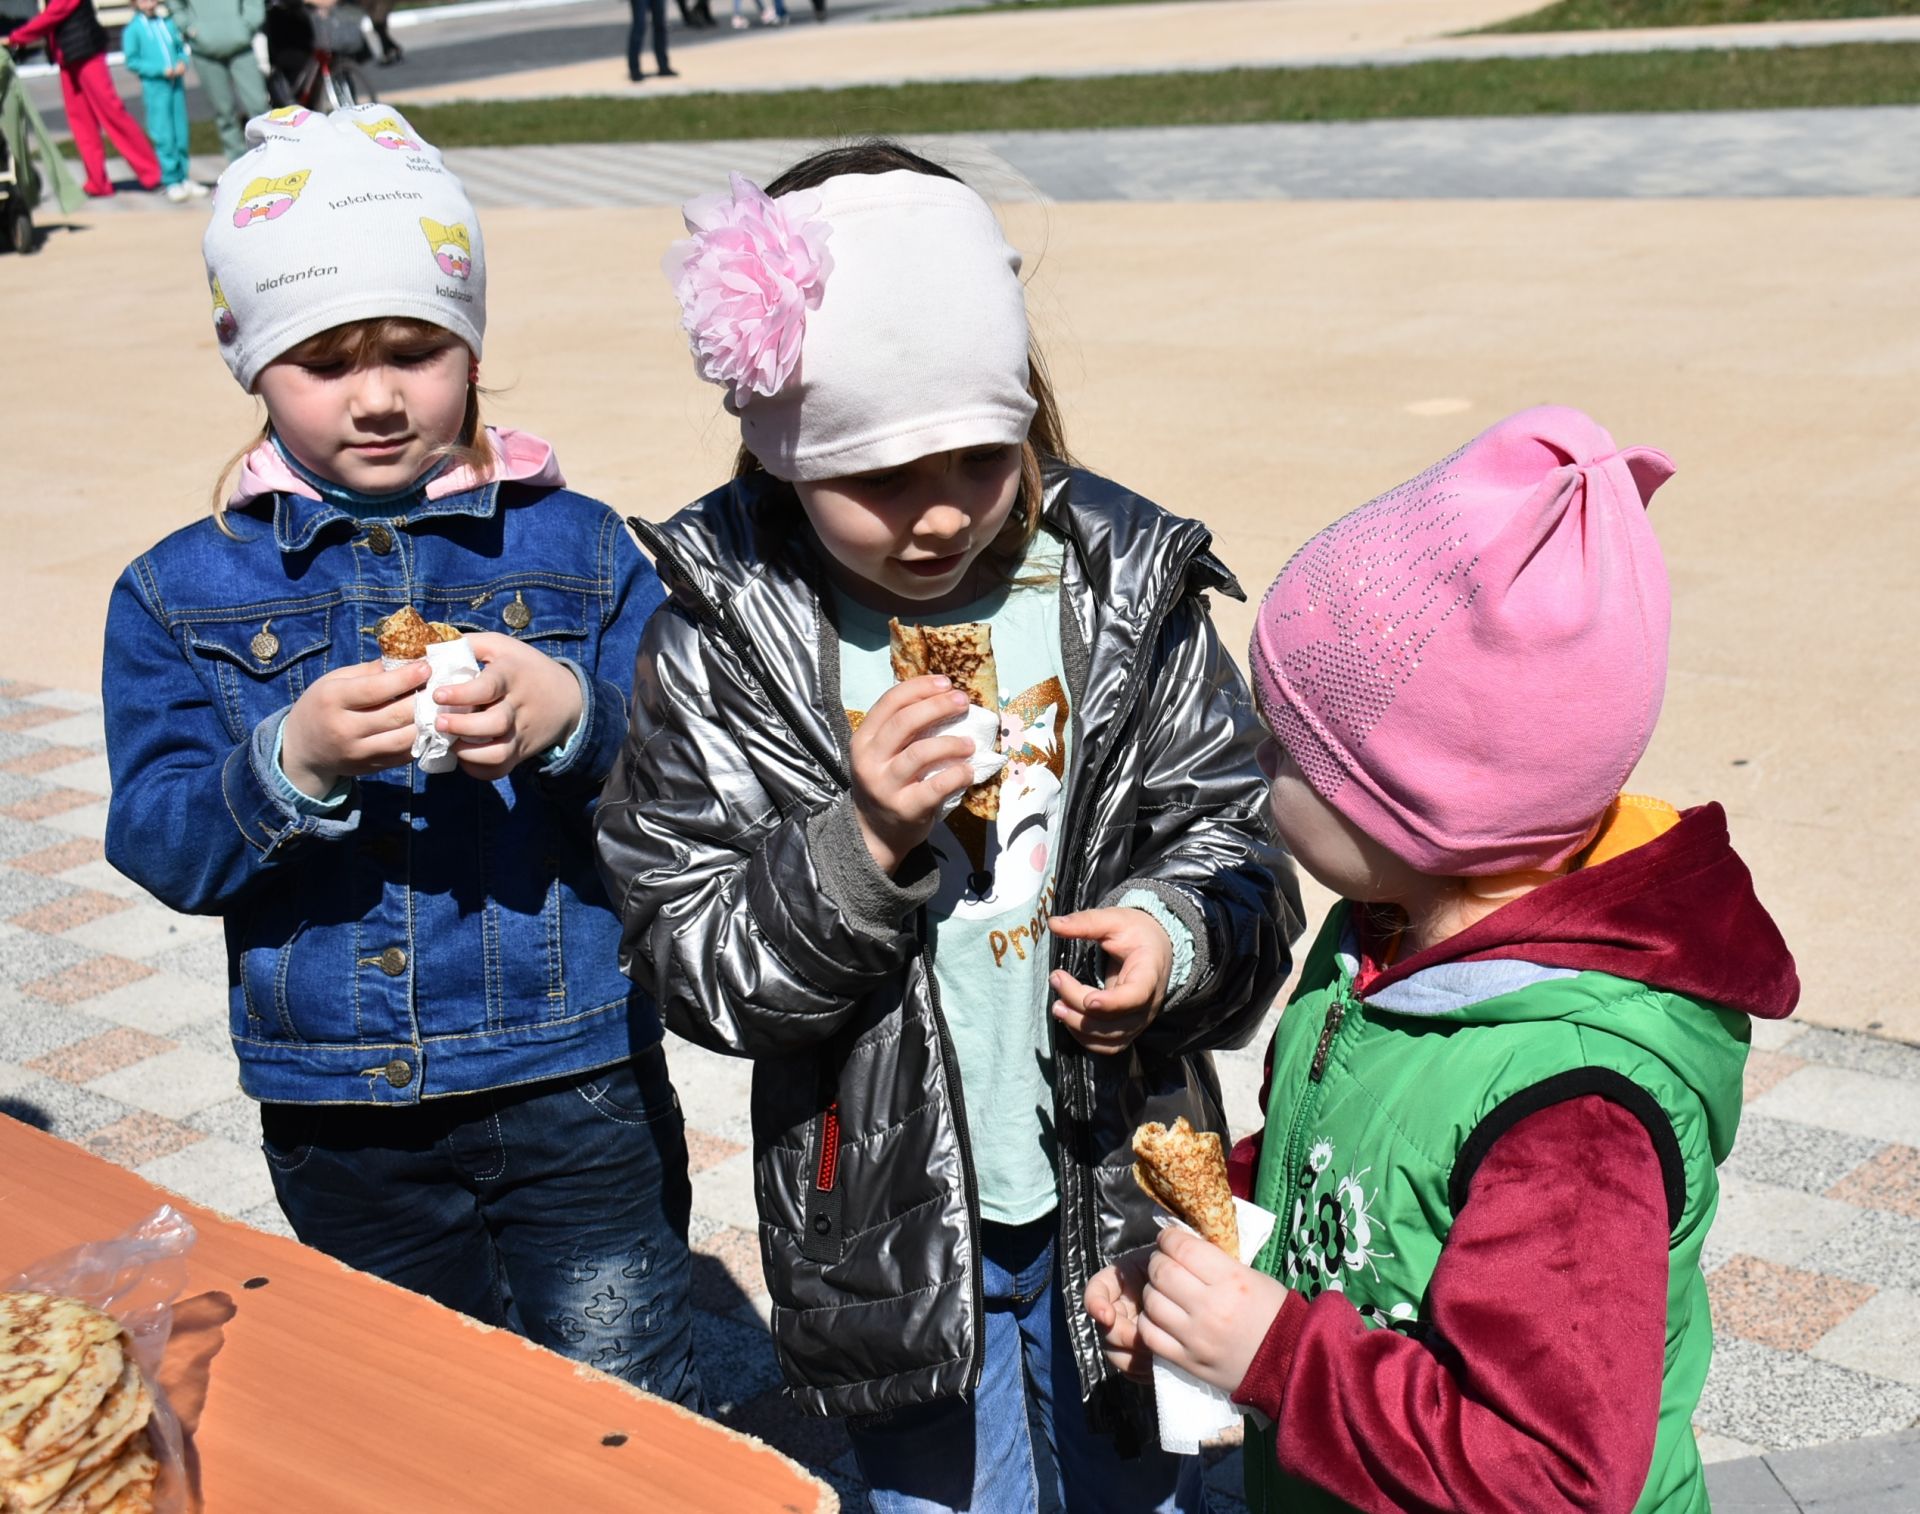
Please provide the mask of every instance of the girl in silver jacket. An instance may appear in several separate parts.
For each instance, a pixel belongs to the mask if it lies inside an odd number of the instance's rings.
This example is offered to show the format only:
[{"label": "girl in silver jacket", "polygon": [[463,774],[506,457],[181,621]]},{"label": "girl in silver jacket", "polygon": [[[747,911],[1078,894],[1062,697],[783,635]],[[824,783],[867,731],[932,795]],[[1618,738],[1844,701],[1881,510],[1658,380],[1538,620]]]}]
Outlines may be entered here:
[{"label": "girl in silver jacket", "polygon": [[[1154,1235],[1151,1207],[1130,1178],[1132,1129],[1154,1118],[1225,1132],[1209,1048],[1248,1040],[1282,981],[1301,914],[1291,867],[1270,834],[1248,692],[1208,621],[1206,592],[1240,593],[1203,529],[1068,463],[1058,412],[1028,332],[1018,259],[984,201],[942,168],[884,142],[814,156],[762,190],[736,175],[729,192],[685,207],[690,233],[665,258],[701,376],[724,386],[744,441],[734,479],[659,526],[633,521],[672,591],[640,646],[628,744],[596,811],[600,864],[624,919],[622,966],[690,1040],[756,1061],[753,1099],[760,1233],[779,1359],[792,1393],[813,1413],[843,1415],[876,1510],[1032,1510],[1046,1486],[1072,1511],[1202,1510],[1201,1465],[1155,1446],[1151,1403],[1107,1367],[1080,1299],[1093,1272]],[[926,631],[954,657],[916,673],[911,653]]]}]

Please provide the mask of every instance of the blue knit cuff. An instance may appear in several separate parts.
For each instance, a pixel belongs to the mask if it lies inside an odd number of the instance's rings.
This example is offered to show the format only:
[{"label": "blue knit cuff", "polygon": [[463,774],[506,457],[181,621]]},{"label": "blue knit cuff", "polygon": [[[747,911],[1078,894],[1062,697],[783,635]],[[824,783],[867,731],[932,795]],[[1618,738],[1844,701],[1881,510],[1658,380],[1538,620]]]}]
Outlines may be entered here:
[{"label": "blue knit cuff", "polygon": [[1193,936],[1187,926],[1174,915],[1156,894],[1144,889],[1131,889],[1120,895],[1116,902],[1119,907],[1135,908],[1145,912],[1159,924],[1166,933],[1173,947],[1173,960],[1169,980],[1169,997],[1186,985],[1192,975],[1195,959]]},{"label": "blue knit cuff", "polygon": [[331,816],[337,814],[346,804],[351,795],[352,779],[338,778],[326,796],[315,798],[296,787],[284,773],[283,758],[284,718],[275,725],[270,773],[276,798],[299,814],[314,816]]}]

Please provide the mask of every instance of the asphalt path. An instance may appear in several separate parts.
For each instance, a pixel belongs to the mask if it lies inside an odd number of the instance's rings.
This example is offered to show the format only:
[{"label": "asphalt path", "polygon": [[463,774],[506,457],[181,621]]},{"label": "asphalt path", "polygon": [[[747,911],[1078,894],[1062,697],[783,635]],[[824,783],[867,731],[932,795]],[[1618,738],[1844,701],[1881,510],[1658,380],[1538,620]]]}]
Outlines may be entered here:
[{"label": "asphalt path", "polygon": [[[522,11],[438,19],[429,9],[411,13],[420,19],[393,32],[406,60],[389,68],[369,63],[362,68],[375,92],[443,86],[510,73],[606,59],[609,87],[624,81],[624,57],[631,12],[625,0],[582,0],[578,3]],[[730,26],[732,0],[711,0],[717,24],[711,28],[688,28],[671,2],[666,7],[669,14],[669,56],[678,70],[681,58],[690,60],[685,75],[698,78],[697,55],[705,48],[725,45],[739,35]],[[953,7],[966,0],[827,0],[830,23],[847,25]],[[30,96],[56,133],[67,132],[57,79],[50,76],[27,80]],[[136,120],[142,120],[139,81],[118,67],[113,77]],[[793,29],[816,25],[810,0],[789,0]],[[194,84],[188,94],[189,117],[197,122],[210,116],[201,90]],[[757,12],[757,0],[741,0],[743,15]],[[651,38],[642,66],[652,73]]]}]

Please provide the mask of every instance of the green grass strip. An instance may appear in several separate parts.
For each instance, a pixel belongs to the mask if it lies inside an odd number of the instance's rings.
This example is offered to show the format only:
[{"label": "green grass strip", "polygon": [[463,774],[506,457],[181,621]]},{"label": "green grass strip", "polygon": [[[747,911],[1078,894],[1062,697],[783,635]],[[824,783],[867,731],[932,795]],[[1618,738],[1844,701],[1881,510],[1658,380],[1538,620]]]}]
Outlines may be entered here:
[{"label": "green grass strip", "polygon": [[[864,135],[1518,115],[1920,104],[1920,43],[1782,49],[1433,62],[1399,67],[1274,69],[986,83],[938,83],[747,94],[701,94],[651,100],[587,97],[406,106],[408,120],[441,147],[792,137],[829,138]],[[211,126],[194,127],[194,150],[215,151]]]},{"label": "green grass strip", "polygon": [[1816,21],[1920,15],[1920,0],[1560,0],[1546,8],[1480,29],[1484,33],[1529,33],[1605,29],[1653,28],[1791,21]]}]

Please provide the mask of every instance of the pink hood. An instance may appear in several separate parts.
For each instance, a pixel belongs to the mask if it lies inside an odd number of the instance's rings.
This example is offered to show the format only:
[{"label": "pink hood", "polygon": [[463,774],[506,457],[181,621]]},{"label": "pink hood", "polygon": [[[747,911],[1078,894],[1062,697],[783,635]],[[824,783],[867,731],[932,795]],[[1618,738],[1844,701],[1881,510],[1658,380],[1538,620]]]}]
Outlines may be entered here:
[{"label": "pink hood", "polygon": [[[523,482],[545,487],[561,487],[566,483],[551,445],[537,436],[511,428],[485,428],[498,464],[489,479],[482,479],[465,466],[440,474],[427,485],[426,498],[436,499],[470,490],[486,482]],[[270,441],[264,441],[247,454],[227,508],[236,508],[269,494],[291,494],[318,501],[316,491],[290,467]]]}]

